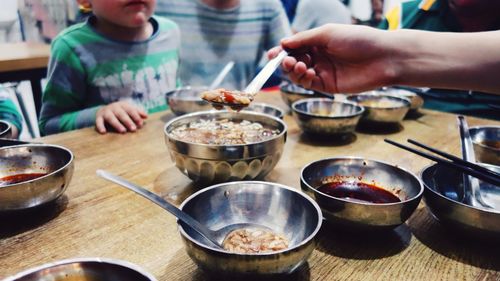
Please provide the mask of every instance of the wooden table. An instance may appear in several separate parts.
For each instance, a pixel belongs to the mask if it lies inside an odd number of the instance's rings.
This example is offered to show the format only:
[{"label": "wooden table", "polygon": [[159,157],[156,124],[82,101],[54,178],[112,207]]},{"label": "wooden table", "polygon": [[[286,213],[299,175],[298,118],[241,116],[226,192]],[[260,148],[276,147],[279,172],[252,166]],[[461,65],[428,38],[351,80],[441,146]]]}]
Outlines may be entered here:
[{"label": "wooden table", "polygon": [[[95,174],[96,168],[109,170],[151,190],[174,203],[178,204],[196,189],[189,179],[179,172],[170,159],[166,148],[162,129],[165,122],[173,117],[172,113],[166,112],[150,116],[145,127],[136,133],[124,135],[115,134],[99,135],[91,128],[45,137],[40,141],[64,145],[75,153],[75,172],[65,195],[53,204],[37,210],[1,215],[0,220],[0,278],[34,266],[62,259],[78,257],[104,257],[126,260],[142,267],[160,280],[209,280],[208,276],[198,269],[185,252],[173,216],[141,197],[123,188],[98,178]],[[458,237],[456,233],[448,232],[432,218],[422,202],[411,218],[396,230],[381,236],[374,236],[370,233],[355,235],[342,232],[334,226],[324,225],[318,236],[318,246],[304,267],[284,280],[500,280],[500,248],[485,241],[472,242]],[[423,115],[415,120],[405,120],[398,132],[356,133],[357,139],[349,144],[313,140],[302,134],[290,115],[284,118],[289,126],[287,143],[281,161],[265,179],[298,188],[300,169],[307,163],[321,158],[348,155],[354,155],[384,160],[407,168],[417,173],[430,162],[384,143],[382,138],[387,137],[397,141],[413,138],[455,154],[459,154],[459,138],[454,115],[423,110]],[[285,107],[276,93],[263,93],[257,98]],[[468,118],[470,125],[500,123],[492,121]]]},{"label": "wooden table", "polygon": [[30,80],[36,110],[38,115],[40,111],[42,98],[41,78],[42,79],[46,77],[47,67],[50,55],[50,45],[39,43],[30,43],[23,42],[19,43],[8,43],[0,44],[0,83],[11,82],[18,82],[26,80]]}]

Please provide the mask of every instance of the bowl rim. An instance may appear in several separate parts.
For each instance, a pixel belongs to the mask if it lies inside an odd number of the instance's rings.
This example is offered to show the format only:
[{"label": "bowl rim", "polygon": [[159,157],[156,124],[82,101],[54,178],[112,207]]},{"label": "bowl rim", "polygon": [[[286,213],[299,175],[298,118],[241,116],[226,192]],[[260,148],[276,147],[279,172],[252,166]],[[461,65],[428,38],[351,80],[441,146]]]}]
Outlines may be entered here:
[{"label": "bowl rim", "polygon": [[[251,109],[252,105],[254,105],[261,106],[273,109],[274,110],[279,113],[279,116],[273,116],[275,115],[266,114],[268,115],[282,119],[284,116],[284,110],[283,110],[277,106],[268,103],[262,102],[251,102],[249,106],[242,109],[242,111],[246,111],[244,110],[250,107]],[[255,111],[249,110],[247,111],[253,112],[262,113]]]},{"label": "bowl rim", "polygon": [[364,97],[362,96],[372,97],[385,98],[395,100],[402,103],[401,105],[388,107],[379,107],[363,105],[362,106],[368,109],[383,110],[390,110],[404,108],[409,108],[411,107],[411,103],[410,99],[401,97],[398,97],[386,94],[370,93],[369,91],[368,93],[364,92],[366,93],[355,94],[351,94],[346,96],[346,100],[356,103],[360,105],[358,101],[357,100],[358,97]]},{"label": "bowl rim", "polygon": [[2,135],[6,133],[10,130],[12,129],[12,127],[11,123],[4,120],[0,120],[0,123],[5,124],[6,127],[7,128],[2,131],[0,131],[0,135]]},{"label": "bowl rim", "polygon": [[309,243],[316,236],[320,229],[324,220],[321,209],[316,201],[306,194],[296,189],[279,183],[263,181],[235,181],[231,182],[227,182],[214,185],[207,187],[196,192],[191,195],[184,200],[178,208],[182,210],[187,203],[200,194],[219,187],[228,185],[251,184],[262,184],[273,185],[290,191],[296,193],[308,201],[316,210],[318,217],[318,221],[313,232],[299,243],[291,247],[278,251],[250,254],[246,254],[231,252],[211,246],[203,244],[196,240],[186,233],[184,229],[177,218],[178,229],[181,235],[185,237],[202,248],[206,248],[219,253],[238,256],[269,256],[291,251]]},{"label": "bowl rim", "polygon": [[[469,132],[476,130],[487,129],[495,129],[500,130],[500,126],[494,125],[487,125],[481,126],[475,126],[469,127]],[[500,152],[500,148],[497,148],[485,145],[480,142],[475,141],[475,140],[471,135],[472,141],[473,143],[483,148],[485,148],[491,150]]]},{"label": "bowl rim", "polygon": [[[351,101],[337,101],[332,99],[326,98],[310,98],[298,100],[292,103],[291,107],[292,111],[300,114],[318,118],[325,119],[342,119],[346,118],[355,117],[361,115],[365,112],[365,108],[363,106]],[[332,116],[328,116],[317,114],[313,114],[309,112],[298,109],[297,106],[302,103],[315,102],[315,101],[322,102],[326,102],[334,104],[336,103],[339,104],[353,105],[355,109],[359,109],[360,110],[352,114],[344,115]]]},{"label": "bowl rim", "polygon": [[49,177],[65,169],[74,162],[74,154],[68,148],[58,145],[53,144],[33,143],[29,143],[27,144],[21,144],[8,146],[0,147],[0,150],[11,148],[24,147],[51,147],[60,149],[65,151],[70,154],[70,159],[68,160],[66,164],[65,164],[59,168],[45,175],[32,179],[12,184],[11,184],[0,186],[0,190],[10,187],[16,186],[44,179]]},{"label": "bowl rim", "polygon": [[[293,94],[307,96],[314,96],[318,94],[315,91],[308,89],[296,84],[288,82],[284,82],[279,85],[279,88],[282,93],[289,94]],[[304,89],[305,92],[294,92],[287,89],[285,88],[291,85]]]},{"label": "bowl rim", "polygon": [[75,258],[65,259],[53,262],[46,263],[44,264],[27,269],[8,277],[2,281],[14,281],[33,273],[39,271],[57,266],[75,263],[81,263],[86,262],[107,264],[111,264],[130,269],[137,272],[152,281],[158,280],[151,274],[147,272],[139,266],[134,264],[127,261],[116,259],[110,258],[92,257],[87,258]]},{"label": "bowl rim", "polygon": [[279,123],[283,126],[283,130],[277,135],[269,139],[264,140],[259,142],[255,142],[244,144],[221,145],[211,144],[207,144],[184,141],[176,138],[167,132],[167,128],[176,122],[182,119],[191,117],[199,115],[203,115],[207,114],[214,115],[220,113],[232,113],[228,110],[210,110],[208,111],[201,111],[185,114],[174,118],[167,122],[164,126],[163,131],[165,136],[169,139],[171,139],[177,142],[184,143],[191,145],[196,145],[208,148],[219,148],[223,147],[232,148],[237,148],[261,144],[266,142],[273,141],[279,139],[283,137],[287,134],[288,128],[287,124],[281,119],[277,117],[271,115],[253,111],[238,112],[239,115],[245,114],[254,115],[269,118]]},{"label": "bowl rim", "polygon": [[[468,208],[473,209],[477,211],[484,212],[490,214],[496,214],[500,215],[500,210],[480,208],[473,206],[457,201],[451,199],[443,195],[432,188],[427,186],[427,185],[423,179],[423,176],[424,172],[431,168],[435,166],[439,166],[441,164],[437,163],[431,163],[433,164],[425,165],[419,173],[422,183],[424,186],[424,188],[430,191],[434,194],[438,196],[442,199],[444,199],[450,203],[459,205],[459,206]],[[481,165],[494,167],[498,167],[500,166],[493,165],[491,164],[481,163]],[[427,206],[427,201],[426,204]]]},{"label": "bowl rim", "polygon": [[[312,190],[314,193],[318,193],[330,199],[334,199],[343,202],[353,204],[363,205],[368,206],[387,206],[398,205],[413,201],[419,198],[423,195],[424,189],[424,185],[421,179],[414,174],[410,171],[398,165],[391,164],[387,162],[370,158],[361,157],[355,156],[343,156],[339,157],[335,157],[325,158],[313,161],[305,165],[301,170],[300,175],[300,181],[307,185],[308,189]],[[354,201],[336,197],[327,194],[317,190],[317,188],[312,187],[304,178],[304,173],[305,169],[318,162],[330,160],[349,160],[347,159],[356,160],[366,160],[375,162],[379,163],[399,169],[405,172],[414,178],[419,183],[420,189],[417,195],[411,197],[405,200],[401,200],[400,202],[388,203],[377,203]]]}]

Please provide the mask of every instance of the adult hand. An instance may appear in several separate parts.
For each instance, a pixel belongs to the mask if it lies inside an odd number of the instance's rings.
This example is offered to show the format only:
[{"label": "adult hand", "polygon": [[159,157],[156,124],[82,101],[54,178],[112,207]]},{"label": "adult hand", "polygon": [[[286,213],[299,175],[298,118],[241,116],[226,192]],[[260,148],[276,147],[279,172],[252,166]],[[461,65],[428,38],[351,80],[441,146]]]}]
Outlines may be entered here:
[{"label": "adult hand", "polygon": [[99,133],[103,134],[107,132],[106,126],[104,125],[108,124],[115,130],[120,133],[133,132],[142,127],[147,116],[146,112],[142,109],[125,101],[119,101],[107,105],[100,108],[96,113],[96,129]]},{"label": "adult hand", "polygon": [[282,40],[281,47],[275,47],[269,51],[268,56],[273,59],[281,49],[289,50],[292,55],[283,60],[282,67],[293,82],[308,88],[320,91],[336,93],[347,93],[360,92],[390,84],[395,77],[396,73],[391,63],[391,48],[385,45],[384,36],[388,32],[362,26],[330,24],[321,27],[302,32]]}]

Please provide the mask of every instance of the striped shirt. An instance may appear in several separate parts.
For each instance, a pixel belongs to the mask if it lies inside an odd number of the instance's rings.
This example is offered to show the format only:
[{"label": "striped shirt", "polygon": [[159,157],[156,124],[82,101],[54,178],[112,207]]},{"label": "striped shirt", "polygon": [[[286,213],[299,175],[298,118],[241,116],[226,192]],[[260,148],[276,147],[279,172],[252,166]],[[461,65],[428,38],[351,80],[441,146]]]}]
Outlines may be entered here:
[{"label": "striped shirt", "polygon": [[279,44],[281,39],[291,34],[290,26],[282,5],[278,0],[241,0],[238,6],[227,9],[216,9],[206,5],[200,0],[157,0],[156,13],[174,20],[179,26],[181,30],[181,54],[180,77],[183,84],[194,85],[209,85],[228,62],[232,60],[235,61],[235,66],[223,82],[222,86],[229,89],[243,89],[254,76],[260,61],[268,49]]},{"label": "striped shirt", "polygon": [[164,93],[176,88],[176,79],[179,61],[180,34],[177,25],[172,21],[158,17],[154,17],[150,19],[154,29],[153,35],[149,39],[139,42],[128,42],[113,40],[106,37],[99,33],[93,28],[92,23],[95,18],[91,17],[87,22],[74,25],[61,33],[52,43],[51,56],[48,68],[48,82],[43,94],[42,109],[39,123],[42,134],[49,134],[91,126],[95,124],[96,112],[100,106],[123,100],[128,100],[143,108],[149,113],[167,109]]}]

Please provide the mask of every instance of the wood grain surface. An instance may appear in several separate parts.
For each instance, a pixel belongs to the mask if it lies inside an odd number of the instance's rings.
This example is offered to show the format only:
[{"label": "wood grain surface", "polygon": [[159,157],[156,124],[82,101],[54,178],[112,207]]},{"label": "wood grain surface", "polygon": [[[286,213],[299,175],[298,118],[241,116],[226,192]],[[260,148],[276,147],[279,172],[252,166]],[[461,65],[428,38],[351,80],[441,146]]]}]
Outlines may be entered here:
[{"label": "wood grain surface", "polygon": [[[0,279],[34,266],[63,259],[79,257],[104,257],[124,260],[137,264],[160,280],[218,280],[198,269],[185,252],[173,216],[145,199],[121,187],[98,178],[95,173],[96,169],[104,169],[117,174],[148,189],[177,204],[198,188],[172,164],[164,141],[163,128],[166,121],[174,117],[170,111],[150,116],[144,128],[137,132],[123,135],[115,134],[100,135],[91,128],[45,137],[39,141],[66,146],[75,153],[75,170],[71,183],[63,196],[47,206],[26,211],[0,214]],[[284,276],[282,280],[500,280],[500,246],[490,241],[466,238],[453,231],[448,231],[434,220],[422,202],[414,214],[405,224],[390,232],[379,235],[368,233],[353,234],[332,225],[324,225],[317,237],[318,245],[307,263],[291,276]],[[265,180],[300,188],[299,182],[300,170],[305,164],[322,158],[342,156],[361,156],[385,161],[399,165],[417,173],[431,162],[384,143],[385,137],[402,142],[412,138],[454,154],[459,154],[459,136],[454,115],[422,110],[420,117],[402,122],[401,127],[359,130],[350,142],[312,139],[302,133],[290,115],[284,116],[288,126],[288,137],[283,156],[278,164]],[[286,109],[277,92],[266,92],[258,95],[257,100],[272,103]],[[489,120],[468,118],[470,125],[500,123]]]},{"label": "wood grain surface", "polygon": [[43,68],[47,67],[50,55],[50,45],[41,43],[31,43],[22,42],[18,43],[4,43],[0,44],[0,72],[35,69],[38,68]]}]

